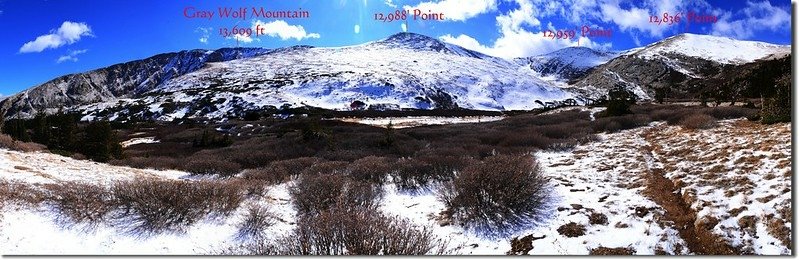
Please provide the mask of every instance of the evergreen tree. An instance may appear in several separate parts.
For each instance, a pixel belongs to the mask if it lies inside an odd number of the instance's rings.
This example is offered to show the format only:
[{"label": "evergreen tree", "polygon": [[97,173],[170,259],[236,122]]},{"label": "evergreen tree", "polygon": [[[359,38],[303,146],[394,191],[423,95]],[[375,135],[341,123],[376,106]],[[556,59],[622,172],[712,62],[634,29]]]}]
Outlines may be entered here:
[{"label": "evergreen tree", "polygon": [[121,146],[116,139],[115,134],[111,128],[109,122],[105,121],[95,121],[86,126],[84,139],[83,139],[81,152],[89,158],[96,161],[105,162],[113,158],[117,158],[121,157]]},{"label": "evergreen tree", "polygon": [[634,93],[627,89],[622,85],[617,85],[608,91],[608,95],[606,115],[609,116],[618,116],[631,113],[630,107],[636,103],[636,97]]}]

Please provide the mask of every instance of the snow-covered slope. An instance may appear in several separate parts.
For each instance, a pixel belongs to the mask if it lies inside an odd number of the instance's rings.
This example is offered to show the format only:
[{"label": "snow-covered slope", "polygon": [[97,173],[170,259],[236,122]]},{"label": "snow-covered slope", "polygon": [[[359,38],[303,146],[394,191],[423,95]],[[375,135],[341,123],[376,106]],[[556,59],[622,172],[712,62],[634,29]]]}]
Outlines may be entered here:
[{"label": "snow-covered slope", "polygon": [[[528,238],[528,251],[515,251],[522,254],[583,255],[599,248],[622,248],[634,254],[698,254],[679,234],[687,229],[706,230],[746,254],[791,255],[791,124],[760,125],[741,119],[721,121],[719,127],[705,130],[690,130],[661,123],[611,134],[599,134],[597,141],[580,145],[569,151],[541,151],[534,153],[543,171],[551,180],[554,194],[548,217],[537,224],[502,237],[485,237],[466,230],[460,226],[441,222],[438,216],[446,207],[433,190],[416,193],[400,192],[391,182],[383,186],[384,195],[379,202],[381,212],[405,218],[418,226],[430,228],[435,236],[447,240],[449,254],[505,254],[513,250],[512,238]],[[0,254],[213,254],[229,247],[252,242],[235,235],[249,205],[269,206],[277,221],[263,232],[264,237],[273,238],[286,234],[297,226],[293,204],[288,188],[292,182],[268,186],[266,195],[247,198],[230,216],[207,218],[188,226],[184,232],[164,232],[143,236],[131,233],[119,223],[104,220],[92,226],[61,221],[52,203],[34,205],[0,202]],[[42,152],[24,153],[0,149],[0,182],[20,183],[35,189],[77,181],[106,185],[139,177],[193,181],[198,180],[184,172],[133,169],[78,160]],[[696,223],[673,223],[676,216],[649,194],[655,189],[666,189],[667,193],[681,197],[696,214]],[[660,171],[675,187],[650,186],[650,178]],[[581,234],[567,235],[559,229],[569,225],[581,226]],[[697,150],[697,146],[703,151],[697,156],[674,156]],[[222,183],[233,179],[213,179]]]},{"label": "snow-covered slope", "polygon": [[553,52],[537,56],[516,59],[515,61],[521,65],[529,67],[543,76],[554,76],[560,79],[567,80],[577,78],[583,75],[590,69],[605,63],[619,55],[617,52],[609,52],[595,50],[585,47],[568,47]]},{"label": "snow-covered slope", "polygon": [[[268,107],[295,106],[309,106],[340,110],[349,109],[354,100],[364,102],[366,106],[398,108],[432,109],[466,108],[484,110],[508,110],[537,108],[535,100],[550,101],[572,98],[570,93],[539,80],[534,73],[511,62],[445,43],[430,37],[409,33],[401,33],[383,40],[355,46],[332,48],[319,48],[300,46],[279,49],[258,57],[211,64],[203,69],[178,77],[130,102],[143,102],[158,119],[169,119],[183,116],[217,118],[239,114],[243,111]],[[100,112],[110,104],[99,104],[85,109]],[[176,108],[168,112],[162,109],[165,102]],[[131,105],[124,100],[123,106]]]},{"label": "snow-covered slope", "polygon": [[735,40],[727,37],[723,37],[685,33],[671,37],[648,46],[635,53],[636,56],[649,59],[656,58],[664,58],[664,55],[669,53],[704,59],[724,64],[739,64],[748,63],[768,56],[773,54],[790,53],[790,45],[776,45],[763,42]]}]

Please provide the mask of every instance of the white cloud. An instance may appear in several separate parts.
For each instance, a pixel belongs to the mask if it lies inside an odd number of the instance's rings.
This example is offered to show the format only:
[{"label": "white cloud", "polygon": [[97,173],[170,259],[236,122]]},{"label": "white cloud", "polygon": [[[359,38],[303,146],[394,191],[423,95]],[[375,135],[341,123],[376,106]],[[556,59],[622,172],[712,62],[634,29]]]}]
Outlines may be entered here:
[{"label": "white cloud", "polygon": [[76,50],[72,51],[65,55],[60,56],[55,62],[60,64],[60,63],[68,61],[77,62],[78,60],[77,56],[81,54],[85,53],[89,50],[86,49],[82,49],[84,50]]},{"label": "white cloud", "polygon": [[210,37],[210,33],[214,30],[213,29],[212,27],[199,27],[194,31],[201,34],[200,39],[199,37],[198,41],[204,44],[208,44],[208,41]]},{"label": "white cloud", "polygon": [[630,9],[624,9],[620,7],[618,3],[608,3],[600,5],[600,7],[603,22],[611,22],[615,24],[623,31],[630,31],[635,30],[648,33],[650,36],[657,37],[662,37],[665,31],[671,29],[671,27],[654,23],[649,23],[650,16],[653,12],[646,8],[630,7]]},{"label": "white cloud", "polygon": [[730,12],[722,12],[719,16],[719,20],[713,24],[711,33],[714,35],[726,36],[739,39],[747,39],[753,37],[757,31],[766,31],[777,32],[783,30],[789,32],[791,21],[791,16],[788,10],[776,6],[772,6],[769,1],[757,2],[747,1],[747,6],[736,14],[743,17],[737,20],[733,19],[734,14]]},{"label": "white cloud", "polygon": [[436,13],[444,13],[444,17],[446,20],[459,21],[463,21],[481,14],[496,10],[497,8],[497,0],[442,0],[437,2],[422,2],[415,6],[404,6],[403,8],[407,10],[414,9],[418,9],[425,13],[429,12]]},{"label": "white cloud", "polygon": [[388,6],[394,8],[395,8],[398,6],[392,2],[394,1],[392,0],[385,0],[384,3]]},{"label": "white cloud", "polygon": [[354,27],[354,32],[355,34],[359,34],[360,32],[360,25],[357,25],[357,23]]},{"label": "white cloud", "polygon": [[232,39],[242,43],[250,43],[254,41],[255,40],[251,37],[246,35],[236,34],[231,37],[227,38],[230,39]]},{"label": "white cloud", "polygon": [[27,42],[20,48],[19,52],[23,53],[40,52],[46,49],[51,48],[55,49],[61,46],[76,43],[82,36],[93,36],[91,28],[85,23],[78,23],[67,21],[65,21],[60,28],[52,30],[50,34],[38,36],[34,41]]},{"label": "white cloud", "polygon": [[532,27],[541,27],[541,22],[536,18],[538,15],[537,10],[531,0],[513,0],[518,4],[518,8],[510,11],[508,13],[497,16],[496,20],[500,35],[490,46],[482,44],[472,37],[464,34],[454,36],[447,34],[438,38],[443,41],[454,44],[490,55],[505,58],[510,58],[525,57],[550,52],[565,47],[572,46],[576,46],[577,41],[561,40],[554,40],[544,37],[539,33],[532,32],[527,28]]},{"label": "white cloud", "polygon": [[310,38],[321,38],[318,33],[307,33],[302,25],[290,25],[286,22],[282,20],[277,20],[267,23],[257,20],[252,23],[253,34],[259,33],[260,34],[255,36],[265,35],[271,37],[278,37],[282,40],[294,39],[298,41]]}]

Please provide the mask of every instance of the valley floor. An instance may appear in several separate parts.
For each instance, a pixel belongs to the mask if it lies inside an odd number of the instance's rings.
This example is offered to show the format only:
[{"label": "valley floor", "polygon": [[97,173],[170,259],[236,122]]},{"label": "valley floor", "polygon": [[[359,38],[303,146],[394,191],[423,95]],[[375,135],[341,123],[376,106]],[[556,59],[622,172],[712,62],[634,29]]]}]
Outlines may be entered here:
[{"label": "valley floor", "polygon": [[[385,185],[381,209],[387,213],[404,217],[419,225],[432,227],[434,234],[448,242],[448,254],[543,254],[547,255],[621,253],[643,254],[716,254],[721,253],[782,255],[791,254],[792,205],[791,200],[791,124],[760,125],[744,120],[723,120],[714,129],[690,130],[661,123],[611,134],[599,134],[599,140],[565,151],[547,151],[534,153],[555,191],[546,217],[530,227],[497,237],[483,237],[441,220],[439,215],[445,208],[432,190],[413,194],[399,192],[391,184]],[[237,237],[237,225],[249,204],[269,204],[278,221],[266,231],[270,235],[285,234],[294,227],[294,211],[288,190],[290,182],[270,187],[264,198],[246,200],[231,216],[204,219],[181,233],[166,233],[144,236],[127,233],[113,223],[102,223],[92,226],[69,224],[60,220],[48,202],[32,207],[9,203],[0,209],[0,254],[215,254],[247,242]],[[0,150],[0,180],[25,183],[36,187],[76,180],[105,184],[141,176],[171,179],[194,179],[187,172],[142,170],[76,160],[47,153]]]}]

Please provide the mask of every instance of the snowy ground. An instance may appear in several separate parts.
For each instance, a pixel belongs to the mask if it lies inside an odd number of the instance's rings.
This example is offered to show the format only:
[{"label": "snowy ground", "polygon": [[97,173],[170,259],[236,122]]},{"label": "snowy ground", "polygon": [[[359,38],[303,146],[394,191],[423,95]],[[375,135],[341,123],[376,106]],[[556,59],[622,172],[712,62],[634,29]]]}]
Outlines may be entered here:
[{"label": "snowy ground", "polygon": [[[444,206],[432,191],[413,194],[399,192],[391,185],[386,185],[381,209],[387,213],[405,217],[419,225],[432,227],[435,234],[448,241],[451,254],[505,254],[512,250],[512,238],[529,239],[529,254],[587,254],[598,248],[624,248],[635,254],[692,254],[679,232],[666,217],[666,209],[647,196],[647,174],[656,168],[665,170],[665,177],[673,181],[698,215],[698,222],[745,253],[766,254],[790,254],[791,250],[779,240],[790,236],[791,189],[790,124],[763,126],[742,120],[721,121],[719,127],[707,130],[686,130],[656,122],[651,126],[609,134],[602,134],[599,141],[579,146],[568,152],[539,152],[535,154],[546,175],[550,176],[554,192],[547,218],[534,226],[503,237],[483,237],[442,221],[438,217]],[[212,254],[245,242],[236,238],[236,226],[249,204],[269,205],[279,221],[267,230],[267,234],[284,235],[295,226],[287,183],[270,187],[265,197],[247,200],[231,217],[220,219],[210,218],[193,225],[184,233],[166,233],[143,237],[127,234],[110,224],[104,223],[92,228],[59,224],[47,203],[35,208],[7,205],[0,212],[0,254]],[[0,180],[25,182],[33,185],[76,180],[104,183],[140,176],[174,179],[190,179],[187,173],[176,171],[141,170],[76,160],[46,153],[28,153],[0,150]],[[569,234],[562,232],[564,226],[585,230],[582,234]],[[710,215],[719,220],[708,222]]]},{"label": "snowy ground", "polygon": [[339,118],[334,120],[340,120],[340,121],[357,123],[382,127],[386,127],[390,122],[393,128],[405,128],[428,125],[439,125],[465,123],[474,123],[498,121],[503,119],[505,117],[499,116],[478,116],[456,117],[423,116],[410,116],[408,117],[374,118]]},{"label": "snowy ground", "polygon": [[120,143],[123,148],[138,144],[157,143],[159,142],[154,138],[156,137],[137,137]]}]

